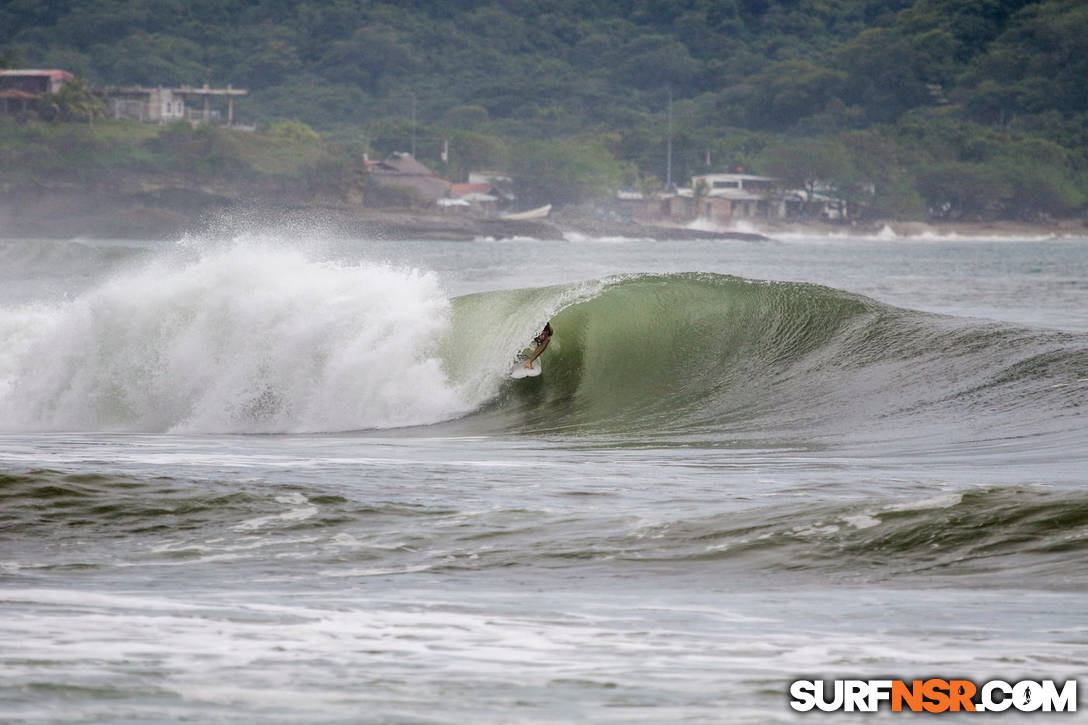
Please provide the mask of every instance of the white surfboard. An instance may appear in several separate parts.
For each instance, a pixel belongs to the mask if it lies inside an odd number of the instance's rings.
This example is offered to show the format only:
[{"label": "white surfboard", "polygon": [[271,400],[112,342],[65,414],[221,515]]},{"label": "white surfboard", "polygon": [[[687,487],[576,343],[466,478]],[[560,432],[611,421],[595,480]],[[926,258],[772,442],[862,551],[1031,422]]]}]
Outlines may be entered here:
[{"label": "white surfboard", "polygon": [[528,377],[535,377],[540,375],[542,370],[541,362],[538,358],[533,364],[533,369],[528,369],[524,367],[524,362],[518,361],[515,365],[511,372],[510,377],[517,379]]}]

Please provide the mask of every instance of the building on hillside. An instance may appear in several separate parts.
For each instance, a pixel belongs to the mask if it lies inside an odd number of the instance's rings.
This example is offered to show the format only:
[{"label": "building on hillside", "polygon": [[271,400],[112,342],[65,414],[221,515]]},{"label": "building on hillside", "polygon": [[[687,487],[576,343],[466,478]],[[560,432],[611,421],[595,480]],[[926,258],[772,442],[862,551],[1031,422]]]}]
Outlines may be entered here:
[{"label": "building on hillside", "polygon": [[206,85],[202,87],[183,86],[172,88],[132,86],[109,86],[95,89],[96,93],[105,98],[113,118],[136,120],[153,123],[165,123],[182,120],[212,122],[224,122],[228,125],[234,125],[234,98],[248,94],[247,90],[234,88],[229,85],[225,88],[212,88]]},{"label": "building on hillside", "polygon": [[144,122],[163,123],[186,120],[184,96],[175,96],[170,88],[110,87],[103,90],[111,116],[116,119],[138,120]]},{"label": "building on hillside", "polygon": [[496,215],[501,211],[510,207],[514,200],[514,196],[489,183],[453,183],[449,193],[450,198],[465,200],[470,203],[472,211],[484,215]]},{"label": "building on hillside", "polygon": [[691,187],[678,189],[675,193],[659,195],[657,212],[659,217],[675,221],[689,222],[699,220],[720,224],[727,224],[740,220],[766,220],[773,221],[796,220],[848,221],[857,215],[857,206],[836,197],[826,189],[811,196],[802,191],[783,188],[778,179],[741,173],[726,174],[704,174],[693,177]]},{"label": "building on hillside", "polygon": [[372,164],[372,172],[378,174],[409,176],[433,176],[433,171],[413,157],[412,153],[394,151],[380,161],[367,163]]},{"label": "building on hillside", "polygon": [[409,189],[421,201],[434,203],[443,198],[448,198],[452,184],[448,181],[436,177],[429,168],[414,158],[409,152],[394,152],[381,161],[367,161],[366,166],[372,180],[378,185],[388,187],[399,187]]},{"label": "building on hillside", "polygon": [[766,194],[771,192],[779,186],[779,180],[772,177],[759,176],[742,173],[713,173],[694,176],[692,180],[692,188],[704,187],[708,192],[723,191],[744,191],[754,194]]},{"label": "building on hillside", "polygon": [[724,174],[703,174],[692,178],[692,193],[695,200],[695,209],[697,217],[716,223],[728,222],[735,219],[779,219],[785,216],[784,202],[776,192],[778,179],[741,173]]},{"label": "building on hillside", "polygon": [[653,210],[658,218],[676,222],[687,222],[694,221],[698,215],[694,203],[694,199],[690,189],[679,189],[673,192],[663,192],[656,194],[653,198],[657,208]]},{"label": "building on hillside", "polygon": [[18,111],[24,111],[33,106],[43,95],[59,93],[64,84],[74,79],[74,75],[67,71],[56,69],[41,70],[33,69],[0,70],[0,111],[6,114]]},{"label": "building on hillside", "polygon": [[604,213],[610,218],[615,220],[636,219],[645,219],[651,222],[655,216],[653,204],[649,200],[649,195],[630,188],[617,190],[614,196],[603,209]]},{"label": "building on hillside", "polygon": [[771,177],[758,176],[742,173],[700,174],[692,178],[690,187],[658,194],[655,201],[657,216],[676,222],[687,222],[702,220],[723,224],[742,219],[780,219],[786,216],[785,202],[778,190],[778,181]]},{"label": "building on hillside", "polygon": [[48,93],[53,94],[58,93],[64,84],[74,79],[74,75],[69,72],[57,69],[41,70],[27,70],[11,69],[9,70],[0,70],[0,90],[14,89],[39,95]]},{"label": "building on hillside", "polygon": [[787,218],[818,219],[822,221],[837,222],[844,222],[856,219],[859,211],[858,203],[839,198],[830,193],[824,192],[815,192],[810,199],[800,192],[795,192],[795,198],[788,208]]}]

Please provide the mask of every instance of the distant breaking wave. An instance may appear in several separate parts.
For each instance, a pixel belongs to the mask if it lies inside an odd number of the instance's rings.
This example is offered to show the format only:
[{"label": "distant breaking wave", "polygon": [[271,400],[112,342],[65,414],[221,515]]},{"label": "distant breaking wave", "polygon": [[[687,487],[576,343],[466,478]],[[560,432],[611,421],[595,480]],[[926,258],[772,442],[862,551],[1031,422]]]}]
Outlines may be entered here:
[{"label": "distant breaking wave", "polygon": [[[238,246],[182,260],[160,260],[115,277],[63,304],[0,308],[0,428],[11,430],[194,432],[329,432],[446,424],[453,433],[532,433],[641,439],[799,440],[842,435],[859,441],[915,438],[940,442],[1051,434],[1078,429],[1088,400],[1088,347],[1083,336],[990,324],[899,309],[857,295],[805,283],[761,282],[714,274],[636,275],[541,288],[489,292],[448,299],[434,275],[385,265],[314,262],[300,253]],[[513,382],[507,376],[515,355],[549,318],[557,330],[540,378]]]}]

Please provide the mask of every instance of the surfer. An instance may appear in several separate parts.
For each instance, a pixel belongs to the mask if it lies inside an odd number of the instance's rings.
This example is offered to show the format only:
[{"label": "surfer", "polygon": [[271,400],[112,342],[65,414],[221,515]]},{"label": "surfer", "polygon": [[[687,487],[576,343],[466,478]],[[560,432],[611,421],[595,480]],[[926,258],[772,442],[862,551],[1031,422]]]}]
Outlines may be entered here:
[{"label": "surfer", "polygon": [[550,322],[547,322],[539,335],[533,338],[533,341],[537,347],[523,366],[527,369],[533,369],[533,363],[543,352],[549,345],[553,332]]}]

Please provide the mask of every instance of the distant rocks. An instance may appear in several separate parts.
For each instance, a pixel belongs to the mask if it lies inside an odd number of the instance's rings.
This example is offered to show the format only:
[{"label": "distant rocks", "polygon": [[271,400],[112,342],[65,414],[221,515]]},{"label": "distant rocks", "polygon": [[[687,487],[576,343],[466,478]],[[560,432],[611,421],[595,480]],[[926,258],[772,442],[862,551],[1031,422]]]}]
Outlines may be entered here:
[{"label": "distant rocks", "polygon": [[392,240],[418,240],[471,241],[481,239],[529,239],[559,241],[588,237],[666,240],[695,239],[764,240],[762,235],[730,232],[714,232],[566,215],[544,219],[514,220],[434,212],[374,210],[366,207],[292,199],[289,194],[261,193],[254,189],[245,194],[187,184],[138,183],[130,178],[126,183],[85,185],[54,183],[5,188],[0,196],[0,237],[171,240],[190,234],[220,237],[255,231],[285,228],[333,235]]}]

